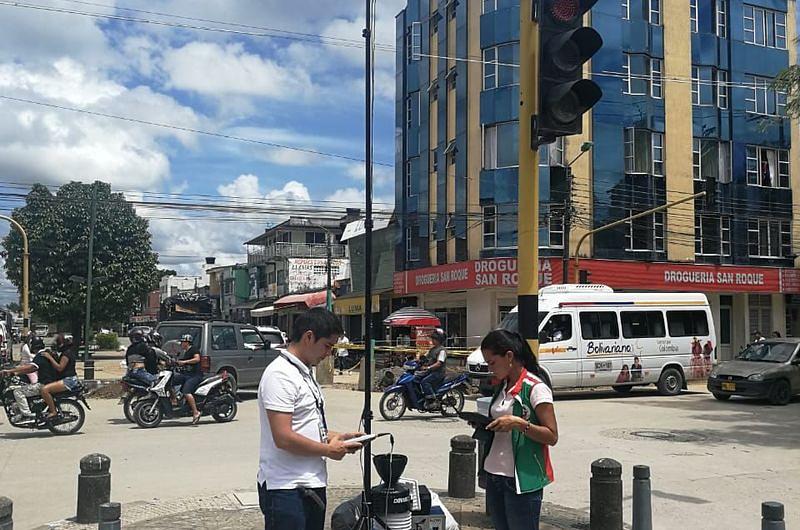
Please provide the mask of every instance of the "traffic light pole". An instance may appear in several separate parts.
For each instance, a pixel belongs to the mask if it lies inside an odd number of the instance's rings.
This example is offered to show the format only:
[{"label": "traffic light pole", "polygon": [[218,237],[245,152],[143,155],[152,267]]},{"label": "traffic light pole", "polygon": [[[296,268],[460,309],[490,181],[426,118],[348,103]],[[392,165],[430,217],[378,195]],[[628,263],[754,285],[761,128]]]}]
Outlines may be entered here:
[{"label": "traffic light pole", "polygon": [[529,344],[534,354],[538,356],[538,292],[539,262],[538,251],[539,229],[539,164],[538,139],[535,135],[534,121],[538,113],[539,102],[538,87],[539,63],[539,32],[537,23],[533,19],[533,2],[522,1],[520,5],[520,58],[520,84],[518,206],[518,295],[519,329],[522,336]]}]

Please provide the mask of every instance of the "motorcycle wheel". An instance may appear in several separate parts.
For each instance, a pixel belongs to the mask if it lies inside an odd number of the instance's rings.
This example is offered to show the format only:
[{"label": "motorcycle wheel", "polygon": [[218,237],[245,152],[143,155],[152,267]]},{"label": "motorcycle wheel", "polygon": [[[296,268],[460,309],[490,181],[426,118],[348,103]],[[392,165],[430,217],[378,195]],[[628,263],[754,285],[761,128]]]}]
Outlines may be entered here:
[{"label": "motorcycle wheel", "polygon": [[85,411],[81,404],[73,400],[56,400],[56,408],[61,416],[68,416],[71,420],[48,425],[50,432],[56,435],[70,435],[79,431],[85,422]]},{"label": "motorcycle wheel", "polygon": [[464,406],[465,399],[463,391],[457,388],[458,389],[452,389],[445,393],[440,399],[442,416],[447,417],[453,417],[458,415],[462,410]]},{"label": "motorcycle wheel", "polygon": [[379,407],[380,413],[383,418],[388,421],[392,421],[400,419],[406,411],[407,405],[405,396],[401,390],[396,390],[391,392],[384,394],[381,399]]},{"label": "motorcycle wheel", "polygon": [[123,405],[123,409],[125,417],[130,423],[135,423],[135,418],[134,414],[136,405],[141,397],[134,394],[130,394],[124,398]]},{"label": "motorcycle wheel", "polygon": [[214,420],[220,423],[224,423],[232,421],[236,417],[238,410],[238,406],[234,398],[232,403],[227,403],[216,408],[212,415]]},{"label": "motorcycle wheel", "polygon": [[142,428],[155,428],[160,424],[163,418],[163,413],[160,406],[156,403],[156,407],[153,407],[154,401],[153,399],[143,399],[138,401],[134,409],[134,418],[137,425]]}]

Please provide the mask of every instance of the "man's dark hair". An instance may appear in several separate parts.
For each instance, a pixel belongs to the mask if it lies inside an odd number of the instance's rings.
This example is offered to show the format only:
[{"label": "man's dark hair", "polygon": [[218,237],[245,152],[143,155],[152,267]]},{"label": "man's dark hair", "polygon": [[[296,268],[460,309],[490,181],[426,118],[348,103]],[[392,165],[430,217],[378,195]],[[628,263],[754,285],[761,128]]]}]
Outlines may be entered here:
[{"label": "man's dark hair", "polygon": [[307,331],[311,331],[314,335],[315,341],[335,335],[340,336],[343,334],[343,329],[340,321],[333,313],[323,308],[313,308],[297,317],[293,324],[290,336],[290,341],[296,343],[300,341],[302,337]]}]

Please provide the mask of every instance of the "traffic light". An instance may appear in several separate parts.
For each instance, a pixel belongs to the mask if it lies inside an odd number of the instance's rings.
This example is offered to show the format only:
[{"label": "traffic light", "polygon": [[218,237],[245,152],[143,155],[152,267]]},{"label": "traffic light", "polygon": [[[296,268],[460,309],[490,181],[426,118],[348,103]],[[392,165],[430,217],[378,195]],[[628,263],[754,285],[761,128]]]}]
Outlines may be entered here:
[{"label": "traffic light", "polygon": [[553,141],[556,137],[580,134],[582,130],[582,115],[601,99],[602,91],[598,85],[590,80],[582,78],[582,65],[592,57],[602,46],[602,38],[594,28],[583,26],[583,16],[598,0],[539,0],[538,23],[540,37],[539,56],[539,114],[532,140],[542,139],[541,144]]}]

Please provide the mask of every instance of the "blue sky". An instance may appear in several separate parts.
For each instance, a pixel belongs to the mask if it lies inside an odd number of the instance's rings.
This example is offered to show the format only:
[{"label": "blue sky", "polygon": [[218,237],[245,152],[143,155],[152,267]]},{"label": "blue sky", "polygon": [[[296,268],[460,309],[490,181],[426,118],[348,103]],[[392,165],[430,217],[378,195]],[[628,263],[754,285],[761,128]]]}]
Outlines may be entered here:
[{"label": "blue sky", "polygon": [[[363,46],[363,0],[206,0],[202,2],[139,0],[31,0],[28,8],[0,5],[0,95],[89,111],[254,139],[363,159]],[[229,140],[0,99],[0,183],[28,184],[40,182],[55,186],[73,180],[103,180],[134,198],[150,199],[153,192],[225,196],[229,204],[244,198],[278,206],[287,203],[356,206],[363,202],[363,163]],[[139,211],[151,220],[154,248],[163,255],[162,264],[188,273],[197,271],[203,256],[213,255],[225,263],[243,258],[243,240],[262,231],[271,218],[218,223],[214,219],[164,220],[165,212]],[[375,160],[392,164],[394,156],[394,53],[376,51]],[[391,46],[394,41],[394,18],[405,2],[384,0],[377,5],[376,41]],[[393,200],[393,169],[376,165],[375,200],[387,209]],[[239,34],[235,32],[266,32],[241,25],[291,32],[300,40]],[[0,303],[17,297],[6,281],[0,289]],[[162,25],[92,15],[107,15],[166,22]],[[19,204],[5,200],[0,205],[3,214]],[[180,27],[176,24],[231,30],[226,32]]]}]

